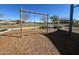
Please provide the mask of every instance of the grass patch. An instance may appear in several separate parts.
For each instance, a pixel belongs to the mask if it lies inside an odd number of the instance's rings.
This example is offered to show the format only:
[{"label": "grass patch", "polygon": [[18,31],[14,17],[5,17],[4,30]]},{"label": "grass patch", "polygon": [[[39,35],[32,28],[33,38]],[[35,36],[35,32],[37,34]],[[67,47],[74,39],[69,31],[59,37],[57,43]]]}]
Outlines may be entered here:
[{"label": "grass patch", "polygon": [[0,29],[0,32],[6,31],[8,29]]}]

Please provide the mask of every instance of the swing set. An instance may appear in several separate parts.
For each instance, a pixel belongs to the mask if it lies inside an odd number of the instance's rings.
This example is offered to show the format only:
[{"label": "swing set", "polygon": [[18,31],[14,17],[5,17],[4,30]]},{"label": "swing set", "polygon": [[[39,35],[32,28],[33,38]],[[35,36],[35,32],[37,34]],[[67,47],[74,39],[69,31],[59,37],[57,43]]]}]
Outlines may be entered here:
[{"label": "swing set", "polygon": [[30,13],[35,14],[42,15],[46,16],[46,22],[47,32],[48,34],[48,25],[49,15],[46,13],[37,12],[29,10],[23,10],[21,7],[20,10],[20,25],[21,37],[23,37],[23,31],[22,20],[23,22],[22,16],[22,12]]}]

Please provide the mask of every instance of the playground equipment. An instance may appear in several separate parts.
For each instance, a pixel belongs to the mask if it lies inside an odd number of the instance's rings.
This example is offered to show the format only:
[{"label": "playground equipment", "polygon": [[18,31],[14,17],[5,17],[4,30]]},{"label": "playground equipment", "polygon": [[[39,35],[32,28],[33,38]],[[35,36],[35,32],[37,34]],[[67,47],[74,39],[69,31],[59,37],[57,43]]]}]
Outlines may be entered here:
[{"label": "playground equipment", "polygon": [[47,13],[43,13],[34,11],[28,10],[23,10],[21,7],[20,10],[20,23],[21,35],[22,38],[23,34],[22,23],[23,19],[22,18],[22,12],[30,13],[34,14],[43,15],[47,17],[47,22],[46,20],[47,28],[47,34],[48,32],[48,25],[49,15]]},{"label": "playground equipment", "polygon": [[72,33],[72,28],[73,20],[74,8],[79,7],[79,5],[74,6],[72,3],[70,6],[70,19],[69,30],[69,35],[73,34]]}]

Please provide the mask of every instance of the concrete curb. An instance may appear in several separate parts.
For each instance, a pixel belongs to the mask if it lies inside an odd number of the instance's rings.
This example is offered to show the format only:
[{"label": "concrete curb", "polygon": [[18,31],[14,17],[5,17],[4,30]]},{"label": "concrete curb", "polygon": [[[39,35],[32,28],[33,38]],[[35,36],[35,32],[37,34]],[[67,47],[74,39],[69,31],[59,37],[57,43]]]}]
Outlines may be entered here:
[{"label": "concrete curb", "polygon": [[11,29],[8,29],[8,30],[1,32],[0,33],[1,34],[3,34],[7,32],[11,31]]}]

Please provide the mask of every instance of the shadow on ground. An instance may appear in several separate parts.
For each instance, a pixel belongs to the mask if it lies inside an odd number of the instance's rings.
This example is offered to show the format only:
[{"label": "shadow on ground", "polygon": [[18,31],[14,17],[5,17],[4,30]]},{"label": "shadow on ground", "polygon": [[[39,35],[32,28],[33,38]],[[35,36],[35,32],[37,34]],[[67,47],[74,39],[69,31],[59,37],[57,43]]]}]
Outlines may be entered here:
[{"label": "shadow on ground", "polygon": [[75,33],[71,33],[73,34],[70,36],[69,36],[67,31],[64,31],[60,30],[58,31],[53,32],[51,33],[45,34],[43,35],[47,36],[54,45],[58,50],[60,53],[60,54],[65,55],[78,55],[79,53],[79,34]]}]

